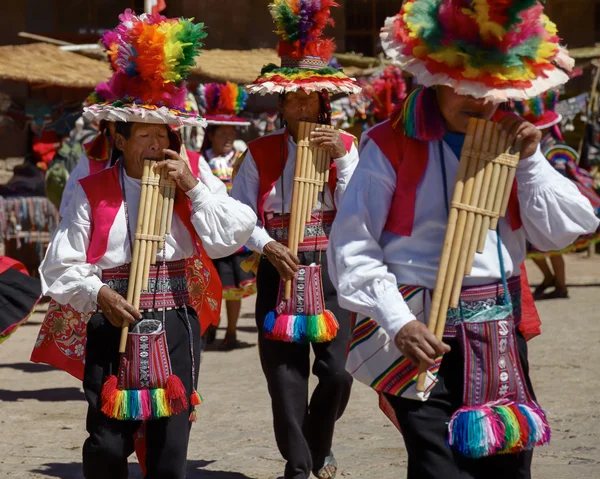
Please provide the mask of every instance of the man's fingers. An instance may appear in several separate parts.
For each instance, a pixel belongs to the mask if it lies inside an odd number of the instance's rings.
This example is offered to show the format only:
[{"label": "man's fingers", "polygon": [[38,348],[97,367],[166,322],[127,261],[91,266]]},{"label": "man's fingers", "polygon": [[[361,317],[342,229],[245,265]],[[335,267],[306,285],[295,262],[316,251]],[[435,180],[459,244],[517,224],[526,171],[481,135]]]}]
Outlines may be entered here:
[{"label": "man's fingers", "polygon": [[122,326],[122,319],[112,315],[108,315],[105,313],[106,318],[107,318],[111,325],[117,328],[123,327]]},{"label": "man's fingers", "polygon": [[431,345],[428,339],[430,339],[425,337],[419,342],[418,347],[430,358],[435,359],[438,355],[432,344]]},{"label": "man's fingers", "polygon": [[418,363],[421,364],[425,363],[429,366],[432,366],[435,362],[435,361],[419,348],[415,348],[413,354]]},{"label": "man's fingers", "polygon": [[173,150],[169,149],[163,149],[163,153],[164,153],[169,156],[173,159],[179,161],[183,160],[182,159],[178,153]]},{"label": "man's fingers", "polygon": [[441,341],[432,333],[428,331],[425,337],[426,341],[434,351],[434,355],[430,357],[435,358],[444,354],[450,351],[450,347],[446,344]]},{"label": "man's fingers", "polygon": [[134,306],[127,302],[125,302],[124,308],[132,317],[137,319],[141,319],[142,315],[141,314]]}]

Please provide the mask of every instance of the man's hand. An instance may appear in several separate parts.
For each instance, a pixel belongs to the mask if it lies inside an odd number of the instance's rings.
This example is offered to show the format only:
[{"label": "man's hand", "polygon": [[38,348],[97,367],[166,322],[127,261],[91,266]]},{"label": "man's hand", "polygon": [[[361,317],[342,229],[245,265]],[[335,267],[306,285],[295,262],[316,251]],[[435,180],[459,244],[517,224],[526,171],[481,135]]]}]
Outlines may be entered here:
[{"label": "man's hand", "polygon": [[124,320],[131,324],[142,317],[141,313],[138,311],[119,294],[107,286],[103,286],[98,293],[97,302],[104,315],[113,326],[121,328]]},{"label": "man's hand", "polygon": [[430,366],[434,364],[434,359],[450,351],[450,347],[446,344],[442,342],[432,333],[428,329],[424,324],[416,320],[413,320],[400,329],[395,338],[395,344],[405,357],[414,364],[417,365],[424,363]]},{"label": "man's hand", "polygon": [[195,178],[187,163],[179,154],[172,150],[166,149],[162,151],[170,158],[159,162],[155,166],[156,172],[161,172],[165,170],[170,178],[176,182],[179,188],[185,192],[187,192],[194,188],[199,182],[197,178]]},{"label": "man's hand", "polygon": [[336,159],[344,157],[347,153],[346,149],[342,141],[340,131],[338,130],[323,128],[316,128],[311,134],[311,141],[320,147],[328,150],[332,158]]},{"label": "man's hand", "polygon": [[508,115],[498,121],[504,131],[508,136],[508,144],[520,153],[520,158],[523,159],[533,156],[542,138],[542,133],[532,124],[516,116]]},{"label": "man's hand", "polygon": [[283,280],[291,280],[298,270],[299,259],[291,253],[291,251],[285,246],[275,241],[271,241],[264,246],[263,252],[267,257],[267,258],[275,267]]}]

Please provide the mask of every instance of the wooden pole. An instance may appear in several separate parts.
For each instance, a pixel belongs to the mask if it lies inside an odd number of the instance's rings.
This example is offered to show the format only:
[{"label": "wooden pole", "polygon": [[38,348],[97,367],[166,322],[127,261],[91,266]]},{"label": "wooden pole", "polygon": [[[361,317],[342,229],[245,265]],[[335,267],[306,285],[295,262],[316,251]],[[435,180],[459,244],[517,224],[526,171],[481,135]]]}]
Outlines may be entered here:
[{"label": "wooden pole", "polygon": [[[487,203],[494,166],[493,160],[496,156],[495,152],[497,147],[498,136],[497,132],[498,124],[487,121],[484,137],[484,143],[482,152],[480,156],[480,160],[483,164],[484,170],[482,187],[477,205],[477,209],[485,210]],[[469,239],[469,246],[467,256],[467,260],[464,274],[469,275],[472,270],[475,256],[485,215],[478,212],[475,216],[475,221],[472,234]]]},{"label": "wooden pole", "polygon": [[[497,163],[493,164],[492,176],[489,190],[486,201],[485,209],[489,211],[496,212],[494,209],[495,201],[500,180],[501,165]],[[484,216],[478,242],[477,253],[483,253],[488,232],[491,226],[491,222],[492,218],[489,216]],[[500,154],[505,152],[507,136],[501,132],[500,128],[498,126],[494,133],[495,139],[492,140],[496,142],[495,150],[496,154]]]},{"label": "wooden pole", "polygon": [[[127,301],[139,310],[139,297],[135,301],[135,291],[140,289],[137,286],[137,273],[139,269],[139,265],[141,248],[141,243],[140,239],[136,237],[134,243],[132,254],[127,296]],[[136,232],[141,231],[143,226],[143,221],[145,214],[147,193],[148,189],[147,183],[142,180],[149,176],[150,165],[150,161],[144,160],[141,189],[140,200],[138,208],[138,215],[136,223]],[[125,321],[122,326],[119,349],[119,353],[124,353],[126,349],[128,330],[129,332],[129,326]]]},{"label": "wooden pole", "polygon": [[[456,273],[458,268],[459,260],[464,255],[463,250],[464,237],[469,213],[463,209],[459,209],[458,214],[452,252],[451,250],[445,287],[442,296],[441,305],[436,326],[436,335],[442,336],[445,325],[445,321],[452,294],[454,290]],[[483,129],[477,120],[475,135],[470,153],[470,158],[464,187],[462,197],[458,203],[466,205],[470,204],[475,184],[475,178],[477,171],[480,144],[483,134]],[[464,271],[464,262],[460,270],[461,278]]]},{"label": "wooden pole", "polygon": [[[151,190],[152,195],[150,199],[150,212],[148,228],[148,235],[153,236],[155,231],[158,206],[158,201],[160,186],[160,174],[155,169],[155,163],[153,163],[150,176],[152,181]],[[146,256],[144,262],[144,271],[142,283],[142,289],[146,291],[149,289],[149,278],[150,268],[152,261],[152,254],[156,240],[155,238],[148,240],[148,244],[146,250]]]},{"label": "wooden pole", "polygon": [[[300,189],[298,181],[295,179],[301,177],[303,165],[302,161],[303,151],[303,147],[299,145],[296,156],[296,161],[294,171],[294,176],[292,196],[292,201],[290,207],[290,212],[288,232],[288,247],[293,254],[297,254],[298,244],[297,240],[299,221],[299,199]],[[285,299],[288,300],[291,298],[291,280],[287,280],[285,284]],[[306,126],[306,122],[300,122],[299,127],[299,133],[298,138],[299,140],[305,137]]]},{"label": "wooden pole", "polygon": [[[437,329],[437,324],[440,313],[442,302],[442,294],[445,289],[446,277],[454,277],[448,275],[448,269],[450,258],[450,254],[453,248],[455,233],[458,217],[458,210],[452,207],[450,210],[441,256],[436,282],[432,297],[431,308],[428,321],[428,327],[429,331],[435,334]],[[477,125],[476,120],[470,120],[462,151],[457,174],[453,196],[453,202],[459,202],[463,195],[464,185],[465,179],[470,161],[472,145],[475,132]],[[416,389],[421,392],[425,390],[426,373],[428,368],[427,364],[424,363],[420,365]],[[438,339],[442,339],[441,335]]]}]

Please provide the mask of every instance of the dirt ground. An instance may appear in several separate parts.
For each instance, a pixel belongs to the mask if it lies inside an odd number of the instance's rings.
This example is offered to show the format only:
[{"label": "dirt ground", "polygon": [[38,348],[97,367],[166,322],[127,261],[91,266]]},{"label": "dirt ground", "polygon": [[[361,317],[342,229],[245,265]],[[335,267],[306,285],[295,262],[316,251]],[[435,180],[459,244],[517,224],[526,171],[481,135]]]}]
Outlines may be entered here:
[{"label": "dirt ground", "polygon": [[[582,256],[572,256],[567,259],[571,299],[538,302],[543,321],[543,335],[530,341],[530,357],[533,380],[539,400],[546,409],[553,429],[552,444],[536,451],[533,477],[537,479],[595,479],[600,477],[600,375],[597,370],[600,359],[600,258],[587,259]],[[86,405],[79,382],[66,374],[28,361],[42,316],[41,312],[0,347],[0,478],[81,478],[81,446],[86,436],[84,425]],[[276,448],[271,427],[271,411],[265,382],[259,364],[252,313],[253,301],[245,301],[240,328],[240,339],[248,343],[248,347],[231,352],[208,351],[204,353],[200,372],[201,390],[205,400],[193,429],[189,451],[188,477],[214,479],[272,479],[282,474],[284,465]],[[334,451],[340,465],[342,477],[397,479],[405,476],[406,457],[401,436],[378,409],[375,393],[356,382],[347,412],[338,424],[334,444]],[[130,478],[142,478],[133,457]],[[540,278],[530,267],[532,284]]]}]

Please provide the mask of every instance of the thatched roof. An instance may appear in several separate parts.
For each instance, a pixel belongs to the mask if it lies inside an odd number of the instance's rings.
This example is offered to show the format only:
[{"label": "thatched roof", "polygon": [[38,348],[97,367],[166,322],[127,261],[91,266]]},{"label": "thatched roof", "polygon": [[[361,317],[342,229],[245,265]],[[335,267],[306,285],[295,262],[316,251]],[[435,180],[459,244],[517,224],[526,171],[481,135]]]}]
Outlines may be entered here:
[{"label": "thatched roof", "polygon": [[192,73],[202,81],[211,81],[220,82],[229,81],[241,84],[245,84],[250,83],[258,77],[263,66],[269,63],[279,63],[279,59],[274,49],[265,49],[243,50],[223,50],[219,49],[203,50],[196,60],[197,64]]},{"label": "thatched roof", "polygon": [[110,69],[107,63],[89,58],[78,54],[62,50],[57,46],[44,43],[32,43],[32,44],[4,46],[0,46],[0,79],[29,83],[38,85],[93,89],[96,85],[110,76]]}]

